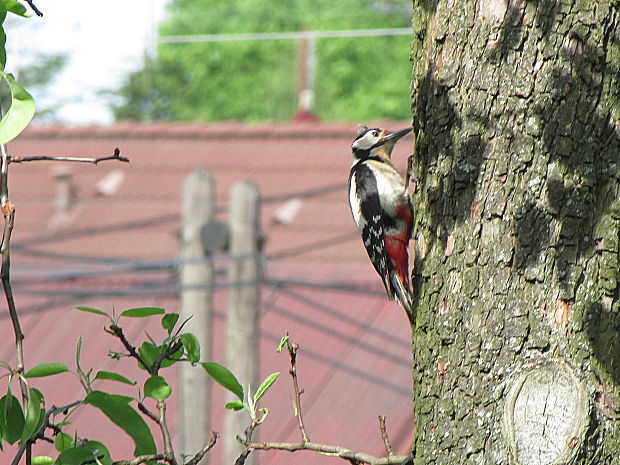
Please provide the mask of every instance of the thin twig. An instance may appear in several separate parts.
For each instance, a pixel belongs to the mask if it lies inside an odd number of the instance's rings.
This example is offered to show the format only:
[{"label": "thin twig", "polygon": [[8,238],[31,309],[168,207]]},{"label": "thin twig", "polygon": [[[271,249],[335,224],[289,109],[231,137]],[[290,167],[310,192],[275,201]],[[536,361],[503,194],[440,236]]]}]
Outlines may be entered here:
[{"label": "thin twig", "polygon": [[164,454],[152,454],[148,455],[142,455],[130,460],[126,460],[116,461],[111,464],[113,465],[139,465],[143,463],[159,460],[165,460]]},{"label": "thin twig", "polygon": [[246,428],[245,432],[244,449],[240,455],[236,460],[234,465],[244,465],[247,458],[253,449],[252,449],[247,446],[251,443],[253,431],[259,425],[258,419],[255,418],[250,425]]},{"label": "thin twig", "polygon": [[166,403],[163,401],[158,401],[157,404],[159,412],[159,423],[163,438],[164,444],[164,459],[171,465],[178,465],[175,457],[170,434],[168,429],[166,417]]},{"label": "thin twig", "polygon": [[101,157],[89,157],[91,158],[83,157],[57,156],[40,156],[18,157],[20,156],[13,157],[9,157],[9,163],[19,163],[37,161],[54,161],[69,162],[86,163],[97,164],[102,161],[115,160],[123,162],[130,162],[128,158],[121,156],[119,148],[116,148],[113,155]]},{"label": "thin twig", "polygon": [[246,443],[246,447],[253,450],[280,450],[292,452],[302,450],[316,451],[320,453],[334,456],[358,463],[365,463],[371,465],[395,465],[402,464],[409,456],[399,456],[393,455],[386,457],[377,457],[358,451],[342,447],[309,442],[291,443],[269,442]]},{"label": "thin twig", "polygon": [[46,429],[49,428],[53,429],[57,434],[58,430],[58,427],[50,422],[50,417],[60,412],[65,411],[82,403],[81,399],[80,401],[75,401],[67,405],[58,407],[54,406],[47,410],[44,419],[44,421],[37,434],[32,437],[21,445],[13,459],[10,465],[17,465],[26,451],[36,440],[41,439],[48,440],[44,434]]},{"label": "thin twig", "polygon": [[105,331],[117,337],[121,342],[129,354],[129,356],[134,358],[145,367],[145,369],[149,370],[149,366],[142,358],[139,354],[134,346],[128,341],[123,332],[122,328],[116,325],[110,325],[109,329],[106,328]]},{"label": "thin twig", "polygon": [[147,367],[152,375],[157,375],[163,361],[167,359],[182,348],[183,344],[181,340],[177,339],[174,343],[170,345],[166,351],[160,354],[150,367]]},{"label": "thin twig", "polygon": [[156,423],[159,424],[159,418],[146,407],[142,402],[138,402],[138,409],[145,415]]},{"label": "thin twig", "polygon": [[381,435],[385,446],[386,452],[388,456],[394,456],[394,451],[389,439],[387,432],[385,420],[385,416],[381,414],[378,418]]},{"label": "thin twig", "polygon": [[[1,157],[0,162],[0,208],[4,217],[4,226],[2,240],[0,244],[0,253],[2,256],[2,262],[0,270],[0,279],[2,283],[9,313],[14,331],[16,356],[16,374],[21,375],[25,372],[23,349],[23,343],[24,335],[22,331],[14,299],[10,277],[10,241],[14,225],[15,211],[15,207],[9,199],[8,184],[8,173],[9,157],[5,144],[0,144]],[[25,379],[19,375],[21,395],[24,408],[28,405],[29,392]],[[26,453],[28,459],[30,457],[31,447],[31,443],[27,442]]]},{"label": "thin twig", "polygon": [[214,447],[219,436],[218,432],[212,431],[211,439],[209,441],[200,451],[193,456],[191,460],[187,461],[185,465],[197,465],[201,461],[204,456],[210,449]]},{"label": "thin twig", "polygon": [[302,443],[309,442],[309,438],[305,428],[301,406],[301,395],[304,391],[299,389],[296,366],[296,357],[299,347],[297,343],[287,343],[287,348],[290,356],[291,368],[289,371],[293,381],[295,400],[295,415],[298,419],[298,423],[302,438]]},{"label": "thin twig", "polygon": [[34,4],[32,0],[26,0],[26,1],[30,7],[34,12],[37,16],[42,17],[43,15],[43,14]]}]

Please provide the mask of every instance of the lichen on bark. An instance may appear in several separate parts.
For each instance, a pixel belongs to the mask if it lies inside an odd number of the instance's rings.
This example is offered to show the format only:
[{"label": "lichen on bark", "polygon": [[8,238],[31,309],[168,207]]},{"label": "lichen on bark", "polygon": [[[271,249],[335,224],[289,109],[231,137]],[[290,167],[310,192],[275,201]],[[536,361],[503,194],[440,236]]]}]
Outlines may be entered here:
[{"label": "lichen on bark", "polygon": [[418,0],[414,1],[412,109],[417,138],[415,173],[417,180],[415,233],[418,246],[414,276],[417,292],[417,325],[413,336],[416,430],[413,452],[414,464],[508,464],[512,461],[501,425],[506,398],[513,382],[534,364],[557,362],[567,364],[585,386],[590,409],[587,432],[575,439],[565,438],[577,451],[570,464],[620,464],[620,260],[620,3],[616,1],[494,0]]}]

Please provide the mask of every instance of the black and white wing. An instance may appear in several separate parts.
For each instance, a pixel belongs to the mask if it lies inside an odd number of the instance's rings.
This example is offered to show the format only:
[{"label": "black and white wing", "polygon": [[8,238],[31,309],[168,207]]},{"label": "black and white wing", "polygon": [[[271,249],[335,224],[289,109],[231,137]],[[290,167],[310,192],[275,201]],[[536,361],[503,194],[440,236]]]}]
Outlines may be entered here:
[{"label": "black and white wing", "polygon": [[371,169],[364,162],[358,162],[352,167],[349,182],[349,201],[354,220],[361,234],[363,242],[369,257],[375,269],[382,279],[389,297],[393,299],[393,291],[389,277],[390,273],[388,257],[385,247],[383,214],[377,187],[377,181]]}]

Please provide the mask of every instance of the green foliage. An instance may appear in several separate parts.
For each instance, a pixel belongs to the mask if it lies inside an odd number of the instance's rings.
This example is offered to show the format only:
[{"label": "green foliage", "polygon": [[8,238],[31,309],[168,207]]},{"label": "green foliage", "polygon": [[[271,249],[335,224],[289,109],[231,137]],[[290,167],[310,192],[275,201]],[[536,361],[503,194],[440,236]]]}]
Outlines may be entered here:
[{"label": "green foliage", "polygon": [[215,362],[206,362],[201,365],[213,379],[222,386],[234,394],[242,401],[244,400],[244,392],[242,386],[232,372],[222,365]]},{"label": "green foliage", "polygon": [[161,324],[163,328],[167,330],[168,334],[171,335],[174,328],[179,318],[179,314],[175,313],[169,313],[165,314],[161,321]]},{"label": "green foliage", "polygon": [[58,433],[54,441],[54,445],[57,451],[62,452],[74,446],[74,442],[71,436],[66,433],[62,432]]},{"label": "green foliage", "polygon": [[10,444],[13,444],[19,440],[20,440],[24,426],[25,420],[22,408],[18,399],[9,392],[0,399],[0,429],[1,437]]},{"label": "green foliage", "polygon": [[103,371],[98,371],[94,379],[104,379],[111,380],[127,384],[134,385],[137,383],[130,380],[124,376],[118,373],[109,371],[105,371],[101,370]]},{"label": "green foliage", "polygon": [[100,391],[91,391],[84,400],[84,403],[91,405],[97,408],[128,435],[133,439],[135,447],[133,455],[154,454],[156,451],[156,446],[151,432],[146,423],[133,407],[128,404],[133,398],[111,394]]},{"label": "green foliage", "polygon": [[162,401],[171,396],[172,390],[168,384],[163,377],[159,376],[152,376],[147,379],[144,385],[144,394],[148,397],[150,397],[158,401]]},{"label": "green foliage", "polygon": [[180,339],[183,344],[188,360],[193,363],[196,363],[200,361],[200,344],[196,336],[190,333],[185,333],[180,336]]},{"label": "green foliage", "polygon": [[[200,121],[233,120],[251,121],[266,120],[289,120],[297,110],[298,68],[298,42],[294,40],[264,40],[197,43],[160,43],[157,57],[146,60],[143,68],[128,75],[125,84],[116,93],[122,101],[113,108],[116,119]],[[409,36],[318,39],[316,45],[318,67],[316,77],[316,113],[325,120],[343,120],[361,121],[381,118],[400,119],[409,118],[410,85]],[[177,35],[270,32],[285,32],[305,30],[338,30],[410,27],[410,16],[406,13],[387,13],[373,9],[369,3],[356,0],[326,1],[287,0],[274,4],[265,0],[238,0],[232,3],[213,0],[174,0],[169,4],[170,18],[159,28],[162,36]]]},{"label": "green foliage", "polygon": [[24,376],[27,378],[45,377],[69,371],[68,367],[66,365],[56,362],[51,362],[38,365],[27,371]]},{"label": "green foliage", "polygon": [[23,429],[21,436],[21,442],[28,440],[38,432],[42,425],[44,420],[45,414],[43,395],[39,390],[33,388],[29,390],[28,406]]},{"label": "green foliage", "polygon": [[35,111],[35,102],[31,95],[15,81],[13,75],[0,72],[0,77],[8,84],[11,95],[11,103],[9,109],[0,121],[0,144],[4,144],[13,139],[23,131],[33,118]]},{"label": "green foliage", "polygon": [[164,314],[165,312],[164,308],[154,307],[142,307],[140,308],[135,308],[129,309],[121,313],[121,316],[137,318],[141,318],[150,316],[155,315]]},{"label": "green foliage", "polygon": [[256,392],[254,396],[254,404],[257,404],[259,400],[263,397],[275,382],[281,373],[277,372],[268,376],[259,387]]},{"label": "green foliage", "polygon": [[64,450],[54,462],[58,465],[82,465],[91,463],[95,463],[98,465],[112,465],[112,460],[109,451],[105,445],[97,441],[87,441],[80,445]]}]

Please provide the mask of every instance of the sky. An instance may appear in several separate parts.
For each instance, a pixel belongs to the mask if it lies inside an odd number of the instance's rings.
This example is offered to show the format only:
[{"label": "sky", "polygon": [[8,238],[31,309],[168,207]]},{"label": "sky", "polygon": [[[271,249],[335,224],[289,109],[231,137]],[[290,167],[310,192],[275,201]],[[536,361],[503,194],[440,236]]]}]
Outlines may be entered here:
[{"label": "sky", "polygon": [[106,104],[107,96],[100,95],[102,90],[118,88],[128,73],[141,67],[146,52],[155,52],[157,25],[165,16],[165,0],[142,0],[97,2],[84,0],[65,0],[59,1],[35,0],[35,4],[45,15],[41,18],[34,16],[26,19],[10,14],[5,25],[7,32],[7,71],[16,75],[19,83],[19,70],[32,62],[37,54],[67,53],[68,59],[67,64],[54,83],[45,90],[45,94],[31,93],[42,108],[51,103],[63,104],[57,116],[62,122],[71,125],[99,124],[104,125],[113,122],[112,114]]}]

